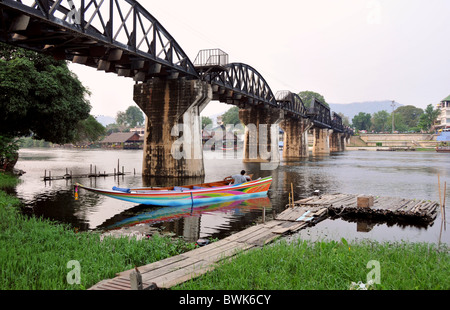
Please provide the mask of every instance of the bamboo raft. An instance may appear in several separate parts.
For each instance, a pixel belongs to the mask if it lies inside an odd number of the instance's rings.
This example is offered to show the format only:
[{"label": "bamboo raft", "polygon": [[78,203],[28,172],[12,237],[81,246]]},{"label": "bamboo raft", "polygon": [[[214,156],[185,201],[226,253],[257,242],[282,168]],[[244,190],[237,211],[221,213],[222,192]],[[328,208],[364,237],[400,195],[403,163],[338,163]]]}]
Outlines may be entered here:
[{"label": "bamboo raft", "polygon": [[118,273],[115,278],[102,281],[88,289],[91,290],[121,290],[142,289],[146,290],[159,289],[166,289],[197,277],[215,268],[220,261],[233,258],[236,254],[264,246],[282,236],[294,233],[309,226],[312,226],[329,217],[338,214],[349,213],[357,215],[375,214],[379,216],[402,216],[429,221],[434,220],[439,204],[435,202],[387,197],[373,197],[373,206],[369,207],[358,206],[358,199],[364,196],[341,194],[332,194],[307,198],[290,203],[284,211],[273,220],[255,225],[221,240],[179,255],[133,269]]},{"label": "bamboo raft", "polygon": [[373,197],[373,204],[369,207],[362,207],[358,206],[358,198],[369,196],[346,194],[329,194],[327,195],[317,196],[308,198],[294,202],[294,206],[320,206],[325,207],[330,215],[344,215],[358,217],[364,217],[384,219],[390,218],[398,220],[430,223],[434,221],[437,215],[437,211],[439,207],[439,203],[433,201],[409,199],[394,197]]}]

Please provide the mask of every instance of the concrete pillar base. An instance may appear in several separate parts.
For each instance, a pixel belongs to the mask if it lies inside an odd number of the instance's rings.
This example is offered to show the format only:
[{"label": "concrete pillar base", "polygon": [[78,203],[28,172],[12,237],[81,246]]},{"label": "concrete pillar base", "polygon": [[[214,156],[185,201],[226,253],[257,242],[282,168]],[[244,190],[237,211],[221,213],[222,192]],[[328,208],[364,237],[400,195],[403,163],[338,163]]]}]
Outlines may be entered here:
[{"label": "concrete pillar base", "polygon": [[332,130],[327,128],[314,128],[313,130],[314,138],[313,149],[312,151],[313,155],[325,155],[330,154],[330,146],[329,139],[330,135],[332,132]]},{"label": "concrete pillar base", "polygon": [[281,124],[282,129],[283,127],[284,132],[283,141],[284,139],[283,148],[283,158],[286,159],[306,158],[309,157],[308,138],[307,134],[309,129],[312,124],[308,119],[285,119]]},{"label": "concrete pillar base", "polygon": [[344,145],[343,137],[343,133],[333,132],[331,135],[330,148],[330,152],[340,152],[344,151],[345,146]]},{"label": "concrete pillar base", "polygon": [[[283,112],[277,109],[258,107],[252,107],[245,109],[240,109],[239,113],[239,117],[241,121],[245,126],[244,144],[243,163],[263,163],[261,169],[271,170],[277,167],[280,162],[279,145],[279,125],[283,118]],[[275,165],[276,167],[271,167]]]},{"label": "concrete pillar base", "polygon": [[203,159],[200,113],[212,98],[212,86],[204,82],[196,80],[173,80],[154,78],[151,81],[134,85],[134,100],[146,115],[146,130],[144,144],[143,175],[158,177],[200,177],[205,175]]}]

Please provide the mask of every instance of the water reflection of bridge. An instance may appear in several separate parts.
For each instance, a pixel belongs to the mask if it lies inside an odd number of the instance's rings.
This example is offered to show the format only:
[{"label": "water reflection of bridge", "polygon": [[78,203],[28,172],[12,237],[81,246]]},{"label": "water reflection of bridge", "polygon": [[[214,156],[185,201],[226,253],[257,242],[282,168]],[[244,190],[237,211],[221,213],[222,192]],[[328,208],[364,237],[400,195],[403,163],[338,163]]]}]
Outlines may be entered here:
[{"label": "water reflection of bridge", "polygon": [[[313,154],[324,154],[343,151],[352,131],[342,125],[342,118],[314,97],[307,108],[299,96],[290,91],[280,91],[274,94],[261,74],[251,66],[241,63],[229,63],[227,54],[217,49],[200,51],[193,64],[174,39],[154,17],[140,4],[134,0],[56,0],[0,0],[0,41],[51,55],[56,58],[73,62],[134,79],[134,100],[147,116],[147,124],[144,149],[143,174],[151,176],[204,176],[204,169],[199,116],[204,108],[212,99],[240,107],[240,120],[246,127],[244,147],[244,162],[279,162],[277,130],[278,125],[284,129],[284,158],[307,157],[307,133],[310,129],[314,137]],[[179,149],[181,157],[173,156],[174,148],[182,133],[183,142]]]}]

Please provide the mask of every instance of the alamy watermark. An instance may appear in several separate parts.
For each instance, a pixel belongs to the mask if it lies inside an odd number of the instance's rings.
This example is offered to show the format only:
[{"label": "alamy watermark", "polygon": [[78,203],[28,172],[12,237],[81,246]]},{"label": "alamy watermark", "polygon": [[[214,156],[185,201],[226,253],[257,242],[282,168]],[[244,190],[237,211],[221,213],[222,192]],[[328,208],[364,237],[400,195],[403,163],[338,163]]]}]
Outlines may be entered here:
[{"label": "alamy watermark", "polygon": [[78,260],[72,260],[68,262],[66,268],[71,269],[67,274],[66,279],[68,284],[72,285],[77,284],[77,285],[81,284],[81,266]]},{"label": "alamy watermark", "polygon": [[[208,125],[204,128],[203,133],[210,133],[202,135],[197,129],[192,133],[191,126],[182,124],[177,124],[171,128],[171,136],[179,138],[172,145],[171,150],[171,154],[175,160],[186,159],[202,159],[204,150],[212,153],[213,159],[222,159],[233,158],[237,153],[238,146],[244,148],[246,153],[245,160],[260,162],[261,170],[273,170],[277,168],[279,164],[279,150],[278,137],[280,129],[279,124],[261,124],[258,126],[249,123],[246,127],[241,124],[228,124],[222,127],[212,128],[212,125]],[[248,145],[242,145],[245,141]],[[199,128],[194,125],[193,128]]]},{"label": "alamy watermark", "polygon": [[81,25],[81,15],[80,10],[77,10],[72,0],[68,0],[70,10],[68,14],[67,15],[67,19],[73,24]]},{"label": "alamy watermark", "polygon": [[373,285],[377,284],[381,284],[381,271],[380,262],[376,260],[372,260],[367,263],[366,268],[371,269],[369,272],[366,277],[366,283],[364,283],[360,281],[356,283],[352,282],[350,286],[350,290],[366,290],[371,289]]}]

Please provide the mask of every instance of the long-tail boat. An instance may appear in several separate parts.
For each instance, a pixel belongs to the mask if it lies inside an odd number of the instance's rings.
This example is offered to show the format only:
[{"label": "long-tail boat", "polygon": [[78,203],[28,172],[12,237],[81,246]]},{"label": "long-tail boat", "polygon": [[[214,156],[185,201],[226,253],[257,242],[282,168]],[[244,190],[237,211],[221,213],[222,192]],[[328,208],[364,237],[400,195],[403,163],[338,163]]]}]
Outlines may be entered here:
[{"label": "long-tail boat", "polygon": [[140,204],[160,206],[172,206],[193,205],[201,203],[213,203],[237,199],[245,199],[266,196],[271,185],[272,177],[266,177],[239,184],[230,184],[231,179],[225,179],[221,181],[191,185],[167,187],[123,188],[113,187],[112,190],[105,190],[87,187],[76,182],[75,191],[78,195],[78,188],[82,188],[89,191],[112,198]]}]

